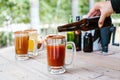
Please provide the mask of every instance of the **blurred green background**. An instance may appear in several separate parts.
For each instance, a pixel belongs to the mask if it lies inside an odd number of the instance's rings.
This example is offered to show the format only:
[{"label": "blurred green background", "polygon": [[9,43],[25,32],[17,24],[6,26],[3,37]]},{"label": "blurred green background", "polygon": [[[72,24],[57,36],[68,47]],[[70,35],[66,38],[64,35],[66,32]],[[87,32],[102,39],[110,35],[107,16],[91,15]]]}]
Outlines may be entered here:
[{"label": "blurred green background", "polygon": [[[21,24],[19,23],[30,24],[31,22],[30,16],[31,18],[30,10],[31,6],[30,3],[32,2],[33,4],[33,6],[36,0],[0,0],[0,28],[13,24]],[[38,2],[39,10],[39,14],[38,12],[39,16],[38,17],[40,21],[40,24],[44,24],[59,23],[67,23],[69,16],[69,15],[73,15],[72,12],[72,7],[73,7],[72,3],[77,0],[37,0]],[[86,15],[88,12],[90,8],[89,4],[91,0],[78,0],[78,14],[81,15]],[[7,40],[8,40],[9,44],[13,44],[11,43],[12,39],[12,31],[7,32],[7,35],[5,31],[1,29],[0,32],[0,47],[3,47],[7,45]],[[120,15],[116,14],[117,15],[112,15],[113,18],[120,18]],[[94,0],[94,2],[101,1],[105,1],[103,0]]]},{"label": "blurred green background", "polygon": [[[54,22],[54,20],[56,17],[57,16],[58,21],[63,22],[67,21],[68,17],[68,15],[72,15],[72,0],[43,0],[39,0],[39,16],[41,23],[49,23]],[[30,21],[30,0],[0,0],[0,25],[3,25],[4,21],[6,21],[7,16],[10,16],[12,18],[12,22],[15,23],[22,23],[20,22],[29,23]],[[79,14],[82,15],[87,14],[89,10],[89,0],[78,0],[79,2]],[[94,0],[97,1],[101,1],[99,0]],[[59,1],[59,5],[58,6],[58,1]]]}]

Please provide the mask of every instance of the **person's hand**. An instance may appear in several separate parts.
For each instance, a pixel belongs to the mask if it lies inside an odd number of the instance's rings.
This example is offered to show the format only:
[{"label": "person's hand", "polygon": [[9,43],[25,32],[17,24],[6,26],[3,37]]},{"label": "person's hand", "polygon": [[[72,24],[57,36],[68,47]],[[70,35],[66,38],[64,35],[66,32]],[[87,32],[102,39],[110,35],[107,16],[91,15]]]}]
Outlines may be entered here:
[{"label": "person's hand", "polygon": [[111,2],[109,1],[105,1],[107,2],[99,2],[95,4],[93,8],[92,8],[88,14],[88,17],[99,16],[100,16],[99,22],[98,23],[99,27],[102,27],[104,23],[105,18],[109,16],[113,13],[114,13],[113,9],[111,5]]}]

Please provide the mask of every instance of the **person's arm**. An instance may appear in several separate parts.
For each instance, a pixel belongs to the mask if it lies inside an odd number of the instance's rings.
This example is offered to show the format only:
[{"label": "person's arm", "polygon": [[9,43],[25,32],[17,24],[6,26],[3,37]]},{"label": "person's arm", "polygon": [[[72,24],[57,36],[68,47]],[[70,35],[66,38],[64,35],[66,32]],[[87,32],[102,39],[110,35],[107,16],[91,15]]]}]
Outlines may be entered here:
[{"label": "person's arm", "polygon": [[111,0],[111,4],[113,9],[116,13],[120,13],[120,0]]}]

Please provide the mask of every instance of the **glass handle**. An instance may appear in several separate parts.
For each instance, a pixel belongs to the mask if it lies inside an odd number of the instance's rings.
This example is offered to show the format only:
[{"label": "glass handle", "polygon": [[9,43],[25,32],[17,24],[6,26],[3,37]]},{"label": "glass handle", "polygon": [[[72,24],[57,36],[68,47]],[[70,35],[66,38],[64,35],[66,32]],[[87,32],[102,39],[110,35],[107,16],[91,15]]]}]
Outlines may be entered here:
[{"label": "glass handle", "polygon": [[44,42],[42,38],[40,36],[40,38],[37,43],[37,47],[38,53],[39,53],[44,50]]},{"label": "glass handle", "polygon": [[[65,64],[67,66],[72,64],[76,54],[76,48],[74,42],[67,42],[67,45],[73,46],[72,47],[70,50],[72,50],[71,61],[70,62]],[[68,48],[67,46],[65,47]]]}]

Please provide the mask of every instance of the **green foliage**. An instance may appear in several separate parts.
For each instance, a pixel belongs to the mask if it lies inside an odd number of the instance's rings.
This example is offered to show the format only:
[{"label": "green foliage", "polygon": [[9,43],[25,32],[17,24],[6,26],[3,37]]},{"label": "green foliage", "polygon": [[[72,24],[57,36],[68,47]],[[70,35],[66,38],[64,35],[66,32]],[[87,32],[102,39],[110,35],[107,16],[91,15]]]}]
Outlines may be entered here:
[{"label": "green foliage", "polygon": [[[72,8],[71,3],[72,5],[72,0],[39,0],[40,4],[39,2],[40,6],[40,10],[39,15],[40,13],[40,19],[41,23],[53,23],[60,22],[60,23],[64,22],[68,20],[68,16],[72,14],[72,10],[71,10]],[[19,23],[23,22],[26,23],[30,22],[30,15],[29,11],[30,7],[29,1],[31,0],[0,0],[0,25],[3,24],[4,21],[6,21],[7,16],[11,16],[13,24],[14,23]],[[79,0],[79,14],[82,15],[87,14],[89,10],[89,0]],[[96,0],[94,1],[98,1],[100,0]]]},{"label": "green foliage", "polygon": [[79,8],[80,6],[79,13],[82,15],[87,14],[89,10],[89,0],[79,0]]},{"label": "green foliage", "polygon": [[[72,0],[61,0],[60,9],[58,13],[59,13],[58,17],[59,18],[57,19],[63,18],[64,20],[68,22],[68,19],[71,14],[72,16],[72,5],[71,7],[72,3]],[[62,19],[61,19],[61,23],[62,21]]]},{"label": "green foliage", "polygon": [[0,47],[6,46],[7,41],[7,37],[6,37],[4,32],[0,32]]},{"label": "green foliage", "polygon": [[118,19],[119,18],[120,20],[120,14],[113,14],[111,17],[115,19],[117,18]]},{"label": "green foliage", "polygon": [[29,22],[29,8],[30,8],[29,4],[29,0],[0,0],[0,25],[3,24],[4,20],[5,22],[8,15],[9,16],[11,17],[13,22],[15,23],[24,22]]},{"label": "green foliage", "polygon": [[[7,36],[5,32],[0,32],[0,47],[8,46],[7,45]],[[9,32],[8,35],[9,44],[10,46],[13,42],[12,43],[13,39],[12,36],[12,32]]]},{"label": "green foliage", "polygon": [[71,0],[40,0],[40,19],[42,23],[49,23],[62,22],[67,21],[68,14],[69,15],[71,15]]},{"label": "green foliage", "polygon": [[[80,15],[84,15],[88,13],[89,11],[89,4],[90,0],[79,0],[79,13]],[[95,2],[103,1],[105,0],[95,0]]]},{"label": "green foliage", "polygon": [[[72,9],[71,11],[72,8],[71,3],[72,5],[72,0],[39,0],[40,4],[39,2],[40,6],[40,10],[39,15],[40,13],[40,19],[41,23],[55,23],[59,22],[61,23],[66,21],[67,23],[69,15],[73,14],[72,13]],[[30,6],[29,1],[31,0],[0,0],[0,26],[2,25],[4,21],[6,21],[7,16],[11,16],[13,24],[14,23],[22,23],[20,22],[29,23],[30,21]],[[91,0],[79,0],[79,14],[82,15],[87,14],[89,10],[89,1]],[[96,2],[101,1],[105,1],[103,0],[95,0]],[[118,15],[114,15],[116,16],[112,16],[115,17],[119,17]]]}]

